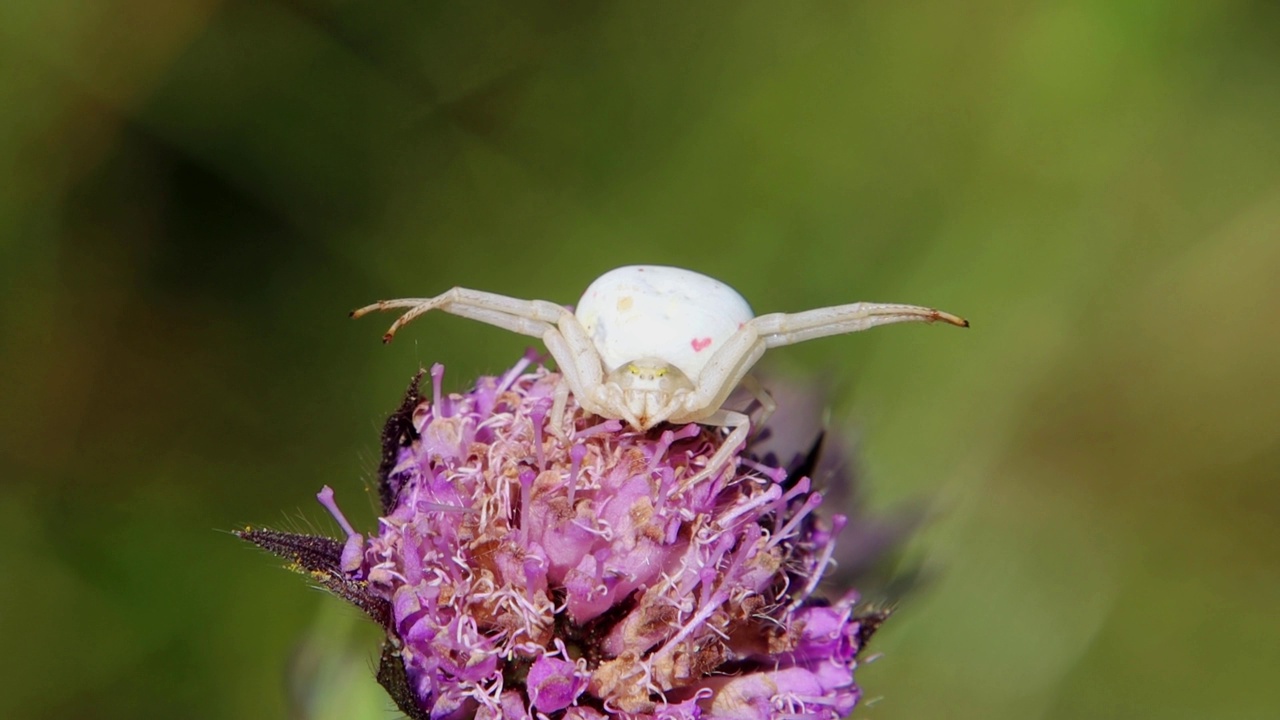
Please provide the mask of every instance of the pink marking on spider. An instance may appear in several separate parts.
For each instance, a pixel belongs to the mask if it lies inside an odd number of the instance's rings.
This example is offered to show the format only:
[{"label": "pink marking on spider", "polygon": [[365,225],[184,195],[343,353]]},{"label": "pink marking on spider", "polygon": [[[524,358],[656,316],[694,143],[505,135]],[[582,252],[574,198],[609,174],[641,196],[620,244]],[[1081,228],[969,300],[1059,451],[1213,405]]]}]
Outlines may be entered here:
[{"label": "pink marking on spider", "polygon": [[712,338],[708,337],[701,338],[695,338],[691,340],[691,346],[695,352],[700,352],[708,347],[712,344]]}]

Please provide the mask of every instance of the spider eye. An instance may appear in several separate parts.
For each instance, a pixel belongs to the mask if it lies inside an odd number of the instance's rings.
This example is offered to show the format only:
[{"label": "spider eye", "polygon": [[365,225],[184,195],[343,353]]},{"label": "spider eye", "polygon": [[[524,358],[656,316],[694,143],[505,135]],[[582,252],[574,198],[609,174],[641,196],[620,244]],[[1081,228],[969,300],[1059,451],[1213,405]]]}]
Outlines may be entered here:
[{"label": "spider eye", "polygon": [[620,366],[608,375],[608,380],[625,390],[640,391],[672,392],[681,388],[690,389],[693,385],[680,370],[659,360],[639,359]]},{"label": "spider eye", "polygon": [[634,364],[630,364],[627,368],[628,372],[634,376],[640,376],[643,374],[647,374],[655,378],[660,378],[664,376],[668,373],[668,368],[664,367],[654,368],[642,368]]}]

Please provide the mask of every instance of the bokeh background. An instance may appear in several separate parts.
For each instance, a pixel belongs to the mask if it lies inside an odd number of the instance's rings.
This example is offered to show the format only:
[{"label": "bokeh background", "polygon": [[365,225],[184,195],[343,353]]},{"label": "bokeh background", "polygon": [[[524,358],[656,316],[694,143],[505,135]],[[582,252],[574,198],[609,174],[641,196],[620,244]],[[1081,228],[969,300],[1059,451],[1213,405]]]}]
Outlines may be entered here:
[{"label": "bokeh background", "polygon": [[832,416],[860,446],[865,498],[877,510],[923,503],[932,519],[903,553],[927,578],[872,644],[881,657],[860,670],[864,718],[1273,718],[1280,701],[1280,160],[1280,5],[1269,1],[686,3],[381,0],[13,0],[0,5],[0,718],[394,718],[371,674],[378,638],[355,614],[225,532],[246,523],[333,531],[312,494],[328,483],[359,526],[375,517],[365,489],[377,462],[377,430],[415,368],[445,362],[451,388],[510,365],[528,341],[446,315],[418,320],[389,348],[377,342],[390,316],[350,323],[344,313],[375,298],[431,294],[456,284],[569,303],[604,269],[635,262],[683,265],[728,280],[761,311],[794,310],[861,299],[932,304],[970,317],[970,332],[909,325],[772,352],[773,370],[830,381]]}]

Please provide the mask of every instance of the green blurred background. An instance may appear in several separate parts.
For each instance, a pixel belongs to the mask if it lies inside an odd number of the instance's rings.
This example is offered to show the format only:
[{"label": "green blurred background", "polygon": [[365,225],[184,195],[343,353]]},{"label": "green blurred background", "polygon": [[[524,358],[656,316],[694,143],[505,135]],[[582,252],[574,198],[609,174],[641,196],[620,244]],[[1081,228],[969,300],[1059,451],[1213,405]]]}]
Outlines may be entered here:
[{"label": "green blurred background", "polygon": [[875,638],[881,658],[860,670],[865,718],[1276,718],[1280,702],[1280,331],[1280,5],[1269,1],[702,3],[485,2],[444,4],[422,0],[11,0],[0,5],[0,632],[0,718],[392,718],[389,704],[371,678],[377,634],[354,614],[224,532],[245,523],[334,531],[311,496],[327,483],[362,528],[375,517],[365,487],[376,465],[378,427],[417,366],[445,362],[451,387],[510,365],[528,341],[452,317],[423,318],[386,349],[377,342],[390,316],[350,323],[344,313],[375,298],[436,293],[455,284],[571,303],[591,279],[616,264],[680,264],[728,280],[763,313],[867,299],[928,304],[969,316],[971,331],[904,326],[772,352],[772,368],[835,379],[832,409],[858,439],[868,496],[877,509],[923,499],[935,517],[908,550],[933,578]]}]

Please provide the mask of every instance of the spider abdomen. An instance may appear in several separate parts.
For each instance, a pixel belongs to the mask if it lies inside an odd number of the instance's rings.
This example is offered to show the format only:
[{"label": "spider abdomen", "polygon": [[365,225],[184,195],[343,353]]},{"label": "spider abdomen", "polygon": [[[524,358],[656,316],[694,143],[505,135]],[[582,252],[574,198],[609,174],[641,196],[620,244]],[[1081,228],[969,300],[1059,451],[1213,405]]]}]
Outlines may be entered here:
[{"label": "spider abdomen", "polygon": [[576,307],[575,315],[598,350],[607,374],[641,358],[660,360],[678,369],[694,382],[713,353],[744,324],[752,320],[753,312],[743,297],[726,284],[704,275],[684,269],[660,266],[626,266],[607,272],[589,285]]}]

